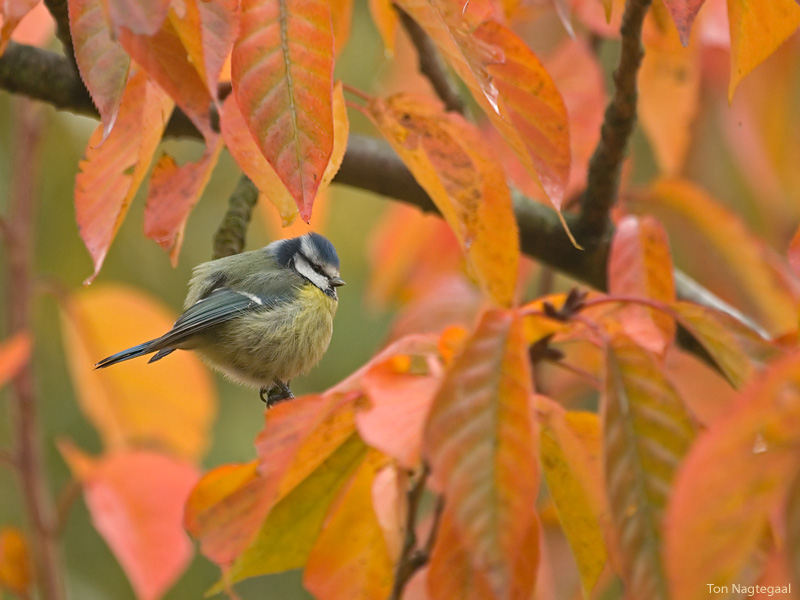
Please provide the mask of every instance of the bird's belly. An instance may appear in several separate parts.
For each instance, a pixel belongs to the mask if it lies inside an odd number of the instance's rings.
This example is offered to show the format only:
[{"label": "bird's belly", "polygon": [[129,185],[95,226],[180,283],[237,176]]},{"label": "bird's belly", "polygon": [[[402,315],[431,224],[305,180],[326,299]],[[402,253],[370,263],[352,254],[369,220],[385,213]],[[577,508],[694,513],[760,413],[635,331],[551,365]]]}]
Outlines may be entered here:
[{"label": "bird's belly", "polygon": [[309,286],[299,291],[301,298],[297,301],[271,309],[242,316],[231,322],[223,324],[214,331],[214,340],[202,352],[206,362],[239,382],[258,386],[269,385],[276,379],[286,382],[308,371],[318,363],[328,346],[331,338],[336,302],[315,287]]}]

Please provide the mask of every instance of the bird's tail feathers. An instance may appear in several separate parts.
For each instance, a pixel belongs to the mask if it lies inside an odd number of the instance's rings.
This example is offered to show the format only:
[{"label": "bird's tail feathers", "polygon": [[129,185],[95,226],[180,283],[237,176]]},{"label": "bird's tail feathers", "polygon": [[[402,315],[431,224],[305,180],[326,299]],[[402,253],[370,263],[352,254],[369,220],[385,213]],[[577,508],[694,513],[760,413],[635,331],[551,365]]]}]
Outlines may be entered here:
[{"label": "bird's tail feathers", "polygon": [[156,351],[158,349],[153,347],[156,340],[152,340],[138,345],[119,352],[101,360],[94,365],[94,369],[101,369],[118,363],[149,354]]}]

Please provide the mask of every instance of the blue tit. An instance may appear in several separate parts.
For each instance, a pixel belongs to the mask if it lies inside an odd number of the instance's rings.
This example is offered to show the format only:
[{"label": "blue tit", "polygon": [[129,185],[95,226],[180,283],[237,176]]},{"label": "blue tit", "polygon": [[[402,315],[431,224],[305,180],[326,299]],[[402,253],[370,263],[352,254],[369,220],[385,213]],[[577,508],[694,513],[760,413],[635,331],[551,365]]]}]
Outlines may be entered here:
[{"label": "blue tit", "polygon": [[338,302],[337,288],[345,283],[339,276],[339,259],[332,242],[314,232],[295,238],[276,241],[261,249],[219,259],[199,265],[194,270],[185,303],[185,309],[170,331],[159,337],[122,351],[99,361],[94,368],[104,368],[123,361],[154,353],[149,362],[160,360],[177,349],[197,351],[206,363],[238,382],[259,387],[261,398],[269,405],[294,396],[288,386],[292,379],[307,372],[319,362],[331,341],[333,321]]}]

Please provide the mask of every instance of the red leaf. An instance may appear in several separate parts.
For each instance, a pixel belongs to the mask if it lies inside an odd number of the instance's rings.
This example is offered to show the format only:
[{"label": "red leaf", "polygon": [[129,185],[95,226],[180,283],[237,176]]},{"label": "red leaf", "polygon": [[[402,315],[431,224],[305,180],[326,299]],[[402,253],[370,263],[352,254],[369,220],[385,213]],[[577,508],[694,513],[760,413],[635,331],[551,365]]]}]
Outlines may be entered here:
[{"label": "red leaf", "polygon": [[[671,304],[675,299],[675,284],[673,278],[673,267],[666,233],[655,218],[647,216],[640,218],[628,215],[617,226],[612,242],[608,266],[609,291],[611,295],[640,297],[655,300],[664,304]],[[665,312],[636,305],[624,306],[618,316],[624,330],[641,345],[660,355],[664,353],[675,335],[675,323],[673,318]]]},{"label": "red leaf", "polygon": [[170,0],[106,0],[107,8],[113,27],[118,36],[124,29],[138,35],[150,36],[156,34],[166,19],[170,4]]},{"label": "red leaf", "polygon": [[143,71],[137,71],[129,79],[114,128],[103,143],[103,125],[98,126],[91,137],[75,183],[75,207],[80,234],[93,260],[94,272],[85,282],[90,283],[99,272],[114,237],[127,213],[130,204],[146,174],[172,108],[172,101],[150,82]]},{"label": "red leaf", "polygon": [[0,5],[0,21],[3,25],[0,28],[0,56],[4,52],[14,30],[22,19],[39,3],[39,0],[4,0]]},{"label": "red leaf", "polygon": [[144,231],[146,236],[152,239],[169,252],[173,266],[177,264],[177,259],[182,245],[184,229],[190,213],[202,194],[209,180],[223,146],[221,136],[211,136],[202,157],[197,161],[178,166],[169,155],[164,155],[155,166],[151,177],[145,213]]},{"label": "red leaf", "polygon": [[253,136],[263,154],[274,168],[293,197],[304,220],[310,219],[313,202],[333,149],[333,124],[332,101],[333,79],[333,39],[329,3],[323,0],[242,0],[241,31],[232,53],[232,85],[237,102]]},{"label": "red leaf", "polygon": [[96,528],[108,544],[128,577],[138,597],[143,600],[154,600],[161,597],[187,567],[193,553],[192,544],[182,528],[184,505],[192,488],[198,479],[198,471],[194,465],[152,451],[136,450],[115,453],[92,459],[70,444],[61,444],[61,451],[75,475],[83,484],[86,503]]},{"label": "red leaf", "polygon": [[[515,312],[491,310],[484,313],[474,333],[449,370],[431,409],[424,435],[424,447],[436,484],[442,489],[446,502],[444,530],[447,534],[445,522],[452,521],[453,535],[459,539],[471,570],[475,570],[475,577],[496,598],[529,597],[531,589],[524,584],[520,591],[516,562],[528,546],[528,536],[535,525],[535,506],[538,484],[538,474],[532,418],[530,411],[531,376],[522,320]],[[443,534],[436,544],[440,547],[449,536]],[[535,569],[530,569],[531,584]]]},{"label": "red leaf", "polygon": [[665,3],[671,14],[679,33],[681,43],[684,47],[688,46],[692,25],[697,14],[706,0],[664,0]]},{"label": "red leaf", "polygon": [[82,78],[101,117],[104,132],[103,139],[108,136],[116,120],[125,89],[130,66],[130,57],[113,37],[107,23],[102,4],[89,0],[71,0],[68,4],[70,28],[73,41],[75,58]]}]

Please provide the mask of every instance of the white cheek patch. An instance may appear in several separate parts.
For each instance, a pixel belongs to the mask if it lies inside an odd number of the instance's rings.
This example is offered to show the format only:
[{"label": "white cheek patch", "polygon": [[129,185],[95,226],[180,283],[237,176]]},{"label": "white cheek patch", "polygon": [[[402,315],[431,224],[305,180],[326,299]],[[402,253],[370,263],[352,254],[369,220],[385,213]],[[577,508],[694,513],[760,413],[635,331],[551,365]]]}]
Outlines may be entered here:
[{"label": "white cheek patch", "polygon": [[301,255],[297,255],[295,259],[295,268],[301,275],[309,280],[320,289],[324,291],[328,288],[329,283],[326,277],[312,269],[307,260]]}]

